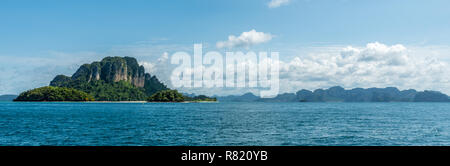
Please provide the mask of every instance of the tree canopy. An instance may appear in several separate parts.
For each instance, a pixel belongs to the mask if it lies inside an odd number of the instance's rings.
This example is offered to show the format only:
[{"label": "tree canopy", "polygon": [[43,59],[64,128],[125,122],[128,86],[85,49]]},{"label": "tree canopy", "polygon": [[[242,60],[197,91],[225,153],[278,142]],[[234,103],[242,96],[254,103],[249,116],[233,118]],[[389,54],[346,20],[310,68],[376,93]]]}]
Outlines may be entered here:
[{"label": "tree canopy", "polygon": [[46,86],[47,87],[43,87],[34,89],[21,93],[14,101],[94,101],[94,97],[93,97],[87,93],[77,90],[76,89],[60,87]]},{"label": "tree canopy", "polygon": [[176,90],[163,90],[157,92],[148,98],[147,101],[152,102],[183,102],[184,100],[184,96]]}]

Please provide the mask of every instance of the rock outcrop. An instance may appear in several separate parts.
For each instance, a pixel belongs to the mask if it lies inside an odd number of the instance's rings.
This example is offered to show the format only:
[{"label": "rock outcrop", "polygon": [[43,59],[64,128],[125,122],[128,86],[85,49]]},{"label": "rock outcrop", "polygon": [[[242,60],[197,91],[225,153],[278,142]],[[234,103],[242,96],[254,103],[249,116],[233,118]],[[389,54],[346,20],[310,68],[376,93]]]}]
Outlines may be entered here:
[{"label": "rock outcrop", "polygon": [[126,81],[132,84],[137,87],[145,87],[145,70],[143,66],[139,66],[135,58],[127,57],[122,58],[120,57],[105,57],[102,61],[98,62],[94,62],[90,64],[84,64],[72,75],[71,80],[81,80],[89,82],[93,80],[102,80],[109,83],[113,82]]}]

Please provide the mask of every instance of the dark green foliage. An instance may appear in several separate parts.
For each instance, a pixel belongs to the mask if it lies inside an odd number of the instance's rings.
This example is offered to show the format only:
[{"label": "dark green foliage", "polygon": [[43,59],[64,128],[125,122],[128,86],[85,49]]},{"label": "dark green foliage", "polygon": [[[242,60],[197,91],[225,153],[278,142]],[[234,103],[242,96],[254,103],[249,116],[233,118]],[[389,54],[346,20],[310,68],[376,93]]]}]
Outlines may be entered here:
[{"label": "dark green foliage", "polygon": [[48,86],[44,87],[33,89],[22,93],[13,101],[94,101],[94,98],[90,95],[84,92],[75,89],[58,87]]},{"label": "dark green foliage", "polygon": [[124,81],[122,81],[111,83],[104,83],[106,82],[99,80],[101,81],[93,81],[89,83],[85,84],[85,86],[84,87],[80,87],[80,89],[89,93],[93,95],[97,100],[102,101],[145,101],[145,100],[147,96],[144,92],[143,88],[139,88],[134,86],[128,82]]},{"label": "dark green foliage", "polygon": [[150,96],[155,93],[162,90],[168,90],[168,88],[158,80],[155,76],[151,76],[152,75],[148,74],[149,73],[145,74],[145,86],[144,84],[145,94],[148,94],[146,95]]},{"label": "dark green foliage", "polygon": [[152,102],[179,102],[188,101],[192,102],[211,101],[217,101],[217,99],[216,98],[212,98],[204,95],[195,96],[191,97],[185,96],[180,93],[176,90],[163,90],[157,92],[148,98],[147,101]]},{"label": "dark green foliage", "polygon": [[163,90],[158,92],[157,92],[148,98],[147,101],[152,102],[182,102],[185,100],[183,95],[176,90]]},{"label": "dark green foliage", "polygon": [[[82,81],[84,82],[89,81],[89,76],[90,78],[92,67],[93,69],[92,65],[88,64],[84,64],[72,75],[71,80],[67,80],[65,79],[61,81],[68,81],[75,80]],[[53,86],[52,83],[57,83],[56,78],[51,82],[51,86]]]},{"label": "dark green foliage", "polygon": [[72,81],[68,82],[59,85],[62,87],[68,87],[77,89],[88,93],[92,95],[98,101],[144,101],[148,97],[144,92],[144,88],[139,88],[134,86],[130,83],[125,81],[121,81],[112,83],[107,83],[102,80],[87,82],[81,81]]},{"label": "dark green foliage", "polygon": [[60,75],[56,76],[51,82],[50,85],[53,86],[61,87],[65,85],[63,84],[66,84],[71,81],[71,77],[68,77],[64,75]]},{"label": "dark green foliage", "polygon": [[200,95],[198,96],[191,97],[185,96],[184,97],[185,101],[192,101],[196,102],[203,101],[217,101],[217,99],[216,98],[212,98],[204,95]]}]

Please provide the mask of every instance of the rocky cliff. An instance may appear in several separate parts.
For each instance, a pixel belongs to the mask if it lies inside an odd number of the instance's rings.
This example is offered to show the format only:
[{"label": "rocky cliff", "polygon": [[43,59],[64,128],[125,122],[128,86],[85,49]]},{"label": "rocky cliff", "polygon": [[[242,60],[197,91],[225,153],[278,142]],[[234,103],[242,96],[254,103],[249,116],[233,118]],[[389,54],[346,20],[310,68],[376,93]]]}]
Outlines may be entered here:
[{"label": "rocky cliff", "polygon": [[126,81],[132,84],[137,87],[144,87],[145,83],[145,70],[143,66],[139,66],[135,58],[127,57],[122,58],[120,57],[105,57],[102,61],[98,62],[94,62],[90,64],[84,64],[72,75],[71,80],[81,80],[89,82],[93,80],[102,80],[109,83],[113,82]]}]

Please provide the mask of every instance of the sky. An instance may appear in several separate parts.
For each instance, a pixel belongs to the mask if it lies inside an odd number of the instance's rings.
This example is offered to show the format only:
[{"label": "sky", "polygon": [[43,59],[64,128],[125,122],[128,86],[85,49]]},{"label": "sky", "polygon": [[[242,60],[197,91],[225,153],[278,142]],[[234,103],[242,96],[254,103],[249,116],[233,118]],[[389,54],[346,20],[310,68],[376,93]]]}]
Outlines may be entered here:
[{"label": "sky", "polygon": [[[204,50],[221,52],[238,50],[249,51],[280,51],[280,79],[287,83],[280,87],[281,92],[294,92],[301,89],[309,89],[326,88],[337,85],[347,88],[364,87],[362,88],[395,86],[401,89],[437,90],[450,94],[450,79],[448,75],[450,58],[450,1],[444,0],[251,0],[157,0],[100,0],[96,1],[82,0],[61,1],[55,0],[5,0],[0,3],[0,94],[17,94],[25,90],[48,85],[54,76],[59,74],[72,75],[81,64],[99,60],[107,56],[134,56],[150,72],[170,86],[169,76],[170,68],[166,66],[168,57],[178,51],[193,51],[193,44],[203,44]],[[252,89],[233,89],[229,90],[197,88],[182,90],[189,93],[220,94],[241,94]]]}]

